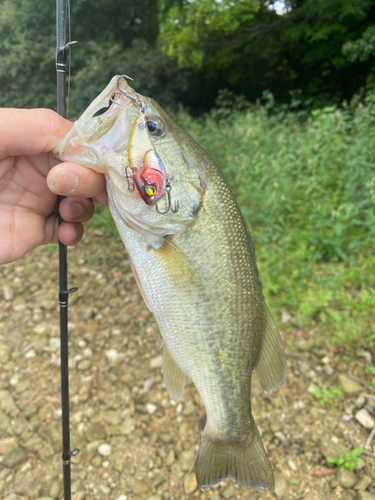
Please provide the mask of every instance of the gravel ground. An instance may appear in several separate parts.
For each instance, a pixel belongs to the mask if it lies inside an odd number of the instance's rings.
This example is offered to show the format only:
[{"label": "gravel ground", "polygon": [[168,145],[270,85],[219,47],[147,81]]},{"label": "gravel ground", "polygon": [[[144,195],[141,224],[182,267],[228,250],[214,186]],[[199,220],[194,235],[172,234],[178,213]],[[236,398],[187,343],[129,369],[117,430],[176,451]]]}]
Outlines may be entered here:
[{"label": "gravel ground", "polygon": [[[188,385],[180,402],[176,404],[170,400],[162,381],[160,338],[152,315],[143,303],[121,244],[114,239],[104,237],[100,231],[90,229],[80,246],[69,250],[69,285],[80,288],[70,299],[70,343],[71,446],[80,449],[80,454],[72,459],[72,499],[77,500],[107,498],[117,500],[228,499],[341,499],[375,500],[375,456],[372,441],[355,471],[334,471],[325,457],[338,457],[348,448],[364,446],[375,424],[375,392],[348,378],[348,364],[341,359],[340,351],[329,351],[314,331],[298,331],[288,313],[276,319],[282,330],[288,352],[288,378],[282,389],[267,397],[254,377],[252,403],[254,416],[262,434],[276,476],[276,493],[262,495],[252,490],[247,490],[227,479],[204,494],[197,487],[193,473],[200,433],[205,421],[204,406],[193,385]],[[56,248],[38,248],[21,261],[0,267],[0,491],[7,500],[62,498],[61,419],[58,312],[58,261]],[[332,407],[311,395],[311,383],[323,387],[343,387],[344,395],[336,399]],[[365,353],[365,363],[373,364],[371,353]],[[354,364],[351,372],[358,375]]]}]

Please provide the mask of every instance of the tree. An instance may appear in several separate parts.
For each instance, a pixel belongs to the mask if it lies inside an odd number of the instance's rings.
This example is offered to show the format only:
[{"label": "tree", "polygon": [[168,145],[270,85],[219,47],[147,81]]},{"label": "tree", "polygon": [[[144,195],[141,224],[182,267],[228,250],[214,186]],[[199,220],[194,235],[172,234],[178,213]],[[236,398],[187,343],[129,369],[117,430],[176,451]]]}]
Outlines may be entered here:
[{"label": "tree", "polygon": [[[179,65],[198,68],[207,75],[214,76],[230,89],[245,94],[251,101],[261,95],[262,90],[269,88],[279,99],[287,100],[290,92],[297,88],[307,97],[314,97],[317,104],[327,102],[339,102],[346,97],[350,97],[365,81],[368,68],[358,64],[354,68],[342,52],[342,46],[349,41],[357,40],[367,26],[375,22],[375,8],[373,0],[285,0],[284,13],[278,14],[273,7],[273,1],[244,2],[188,0],[166,3],[162,11],[159,40],[167,54],[177,59]],[[227,6],[228,24],[218,22],[221,6]]]}]

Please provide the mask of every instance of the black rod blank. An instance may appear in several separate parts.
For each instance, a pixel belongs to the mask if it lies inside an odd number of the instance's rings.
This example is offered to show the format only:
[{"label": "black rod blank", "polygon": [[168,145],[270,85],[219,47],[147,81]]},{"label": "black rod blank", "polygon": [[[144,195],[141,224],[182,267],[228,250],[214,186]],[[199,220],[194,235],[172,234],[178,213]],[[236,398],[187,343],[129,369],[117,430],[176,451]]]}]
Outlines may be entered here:
[{"label": "black rod blank", "polygon": [[[67,247],[59,241],[59,295],[60,317],[60,342],[61,364],[61,389],[62,411],[62,446],[63,478],[64,500],[71,500],[71,481],[70,460],[72,455],[79,450],[70,451],[70,426],[69,403],[69,376],[68,353],[68,294],[77,290],[75,289],[68,290],[67,283]],[[56,33],[57,37],[56,56],[57,88],[57,111],[62,117],[66,118],[66,83],[67,49],[65,41],[66,31],[66,0],[56,0]],[[58,205],[64,197],[58,196]],[[59,215],[59,225],[63,221]]]}]

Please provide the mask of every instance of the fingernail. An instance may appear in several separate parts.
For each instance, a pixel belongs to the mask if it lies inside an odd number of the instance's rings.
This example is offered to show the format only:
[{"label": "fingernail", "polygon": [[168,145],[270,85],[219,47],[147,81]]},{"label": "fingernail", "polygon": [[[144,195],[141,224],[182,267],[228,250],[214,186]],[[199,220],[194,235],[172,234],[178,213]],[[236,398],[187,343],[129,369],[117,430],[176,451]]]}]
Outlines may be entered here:
[{"label": "fingernail", "polygon": [[66,195],[70,194],[76,190],[79,184],[79,180],[78,176],[71,172],[63,170],[59,170],[50,175],[48,179],[48,186],[51,191],[57,194]]},{"label": "fingernail", "polygon": [[84,207],[79,203],[75,202],[71,204],[70,211],[70,215],[71,219],[75,219],[81,216],[84,212]]}]

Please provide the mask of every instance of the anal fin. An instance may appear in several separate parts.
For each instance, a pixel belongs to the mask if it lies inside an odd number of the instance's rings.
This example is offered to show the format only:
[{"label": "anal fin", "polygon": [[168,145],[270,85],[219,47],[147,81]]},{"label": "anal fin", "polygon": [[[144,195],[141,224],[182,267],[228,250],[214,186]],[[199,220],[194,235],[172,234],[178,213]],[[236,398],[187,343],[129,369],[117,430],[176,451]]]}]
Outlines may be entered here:
[{"label": "anal fin", "polygon": [[262,387],[266,393],[270,393],[281,387],[285,380],[286,376],[286,360],[281,338],[273,318],[266,304],[266,324],[259,357],[255,369],[256,375]]},{"label": "anal fin", "polygon": [[166,346],[164,344],[163,349],[163,376],[166,387],[169,395],[173,401],[177,402],[181,397],[187,380],[186,376],[181,369],[174,360],[170,354]]}]

